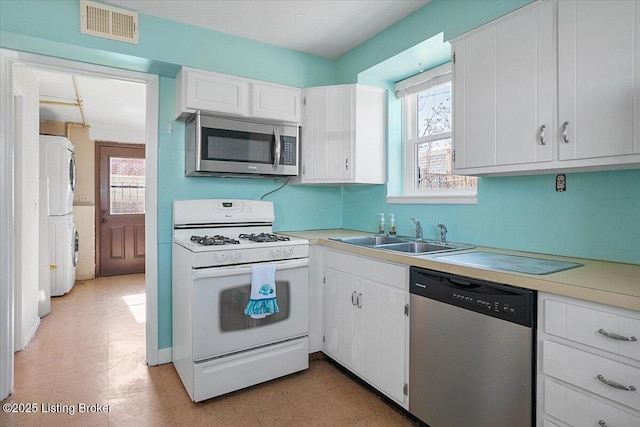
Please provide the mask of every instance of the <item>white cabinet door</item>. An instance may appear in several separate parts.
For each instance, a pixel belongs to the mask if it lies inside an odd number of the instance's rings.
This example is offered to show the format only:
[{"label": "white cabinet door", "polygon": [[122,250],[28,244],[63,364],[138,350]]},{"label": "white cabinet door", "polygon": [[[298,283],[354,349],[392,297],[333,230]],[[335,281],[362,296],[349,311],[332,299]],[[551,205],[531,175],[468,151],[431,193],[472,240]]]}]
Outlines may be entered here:
[{"label": "white cabinet door", "polygon": [[408,317],[404,307],[408,302],[408,293],[405,285],[407,269],[397,265],[327,250],[326,257],[324,296],[324,352],[389,397],[406,407],[405,385],[407,376],[408,348]]},{"label": "white cabinet door", "polygon": [[363,323],[362,319],[363,315],[361,310],[359,310],[358,303],[362,298],[362,290],[361,283],[356,277],[346,274],[339,273],[340,283],[340,324],[339,359],[348,367],[358,374],[362,371],[362,331]]},{"label": "white cabinet door", "polygon": [[303,97],[303,120],[301,134],[302,171],[299,183],[317,184],[322,183],[332,184],[351,183],[382,183],[386,182],[384,137],[385,121],[385,90],[359,85],[340,85],[305,89]]},{"label": "white cabinet door", "polygon": [[301,90],[297,88],[265,83],[260,83],[255,82],[251,84],[252,107],[251,112],[252,117],[296,123],[299,123],[301,119],[300,106]]},{"label": "white cabinet door", "polygon": [[404,393],[406,362],[406,345],[407,317],[405,313],[405,306],[407,302],[407,295],[404,291],[368,281],[363,286],[364,292],[362,297],[359,301],[363,315],[363,366],[362,373],[363,377],[399,402],[406,402],[406,397]]},{"label": "white cabinet door", "polygon": [[358,298],[362,298],[361,283],[354,276],[331,269],[326,269],[324,322],[325,338],[325,351],[330,355],[350,369],[357,373],[361,371],[362,359],[362,336],[361,332],[362,324],[362,311],[357,309]]},{"label": "white cabinet door", "polygon": [[348,86],[331,86],[308,89],[305,93],[305,119],[302,130],[302,182],[315,182],[344,181],[349,179],[348,165],[350,156],[352,122],[351,118],[352,104],[352,92]]},{"label": "white cabinet door", "polygon": [[551,161],[553,157],[553,141],[555,130],[555,74],[554,7],[552,2],[542,2],[512,15],[507,19],[499,20],[456,42],[453,47],[454,59],[454,126],[455,168],[462,169],[514,165]]},{"label": "white cabinet door", "polygon": [[249,80],[222,74],[183,67],[176,79],[176,114],[177,118],[183,118],[196,111],[200,110],[236,116],[245,116],[249,115],[248,106]]},{"label": "white cabinet door", "polygon": [[586,1],[562,0],[558,4],[559,120],[561,132],[559,146],[559,160],[583,159],[627,155],[640,152],[640,1]]}]

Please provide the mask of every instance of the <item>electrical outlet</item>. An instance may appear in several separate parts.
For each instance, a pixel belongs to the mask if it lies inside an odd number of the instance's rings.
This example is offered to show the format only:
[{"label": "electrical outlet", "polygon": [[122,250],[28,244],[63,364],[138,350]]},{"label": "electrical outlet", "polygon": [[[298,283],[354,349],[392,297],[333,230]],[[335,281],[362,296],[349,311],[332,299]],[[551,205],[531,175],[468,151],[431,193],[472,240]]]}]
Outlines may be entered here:
[{"label": "electrical outlet", "polygon": [[566,190],[566,178],[565,174],[559,174],[557,175],[556,176],[556,192],[565,192]]},{"label": "electrical outlet", "polygon": [[88,202],[89,199],[87,195],[80,195],[79,197],[79,201],[82,202]]}]

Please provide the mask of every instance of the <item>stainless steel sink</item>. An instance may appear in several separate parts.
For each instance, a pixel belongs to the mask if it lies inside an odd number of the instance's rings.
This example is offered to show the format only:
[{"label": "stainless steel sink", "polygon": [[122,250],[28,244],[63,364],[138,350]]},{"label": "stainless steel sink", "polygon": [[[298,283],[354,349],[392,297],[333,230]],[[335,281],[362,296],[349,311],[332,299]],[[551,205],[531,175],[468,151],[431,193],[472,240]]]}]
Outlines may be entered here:
[{"label": "stainless steel sink", "polygon": [[331,239],[345,243],[353,244],[363,246],[376,246],[381,245],[398,243],[402,243],[406,242],[406,240],[399,238],[387,236],[373,236],[359,237],[345,238],[341,238]]},{"label": "stainless steel sink", "polygon": [[378,248],[392,251],[416,254],[428,253],[455,250],[457,246],[443,245],[420,241],[416,241],[414,242],[410,242],[391,244],[384,245],[380,245]]},{"label": "stainless steel sink", "polygon": [[336,238],[330,239],[340,242],[377,249],[403,253],[413,255],[422,255],[434,253],[462,250],[473,248],[473,246],[451,244],[443,245],[436,242],[419,241],[406,237],[396,237],[373,235],[371,236],[343,238]]}]

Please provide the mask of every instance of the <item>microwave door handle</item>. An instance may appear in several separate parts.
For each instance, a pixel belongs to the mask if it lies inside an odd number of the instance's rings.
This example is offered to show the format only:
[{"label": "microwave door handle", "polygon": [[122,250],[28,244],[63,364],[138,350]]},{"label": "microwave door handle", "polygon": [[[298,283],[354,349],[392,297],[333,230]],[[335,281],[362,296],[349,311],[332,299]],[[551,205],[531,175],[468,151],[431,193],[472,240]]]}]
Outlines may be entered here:
[{"label": "microwave door handle", "polygon": [[278,169],[280,163],[281,145],[280,135],[279,131],[277,127],[274,127],[274,132],[273,130],[275,144],[274,149],[274,164],[273,162],[274,169]]}]

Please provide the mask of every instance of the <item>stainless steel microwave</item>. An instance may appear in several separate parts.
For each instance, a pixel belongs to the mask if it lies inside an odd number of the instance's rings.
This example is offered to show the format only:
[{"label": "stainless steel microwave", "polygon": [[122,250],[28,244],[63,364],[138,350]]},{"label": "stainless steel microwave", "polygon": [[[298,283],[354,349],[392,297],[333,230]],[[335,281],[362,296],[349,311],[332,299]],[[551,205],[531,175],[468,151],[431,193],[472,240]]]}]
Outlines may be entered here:
[{"label": "stainless steel microwave", "polygon": [[186,122],[185,176],[233,176],[244,175],[275,176],[298,176],[299,131],[297,126],[288,124],[271,124],[208,116],[198,112]]}]

